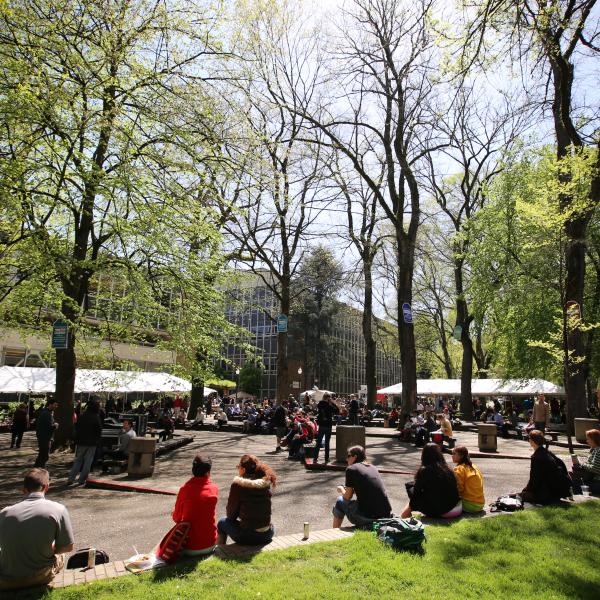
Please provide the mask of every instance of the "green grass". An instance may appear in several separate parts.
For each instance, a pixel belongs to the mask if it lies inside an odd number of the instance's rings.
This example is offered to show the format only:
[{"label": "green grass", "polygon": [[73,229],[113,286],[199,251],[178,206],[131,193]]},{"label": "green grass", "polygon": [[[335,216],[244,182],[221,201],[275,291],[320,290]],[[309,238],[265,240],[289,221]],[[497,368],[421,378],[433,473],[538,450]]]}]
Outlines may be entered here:
[{"label": "green grass", "polygon": [[547,508],[481,520],[463,520],[453,524],[428,527],[424,556],[396,552],[380,544],[373,534],[361,531],[350,539],[260,554],[248,560],[236,561],[212,560],[55,591],[42,597],[54,600],[100,600],[116,598],[131,600],[167,600],[199,598],[251,599],[358,598],[396,598],[420,600],[538,598],[546,600],[564,598],[597,600],[600,596],[600,545],[597,540],[600,529],[600,502],[589,502],[575,506]]}]

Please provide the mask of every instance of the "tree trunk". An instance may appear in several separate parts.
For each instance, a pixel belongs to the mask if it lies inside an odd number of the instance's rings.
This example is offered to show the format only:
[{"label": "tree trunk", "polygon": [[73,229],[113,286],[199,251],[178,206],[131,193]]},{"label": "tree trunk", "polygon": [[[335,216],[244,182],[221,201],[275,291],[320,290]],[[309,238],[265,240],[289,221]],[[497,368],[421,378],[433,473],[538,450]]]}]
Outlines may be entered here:
[{"label": "tree trunk", "polygon": [[[460,408],[464,418],[473,419],[472,381],[473,369],[473,347],[469,329],[472,319],[469,315],[467,302],[464,298],[463,271],[463,263],[461,259],[456,259],[454,268],[456,295],[456,325],[461,327],[462,362],[461,363],[461,387]],[[462,248],[455,248],[455,254],[462,251]]]},{"label": "tree trunk", "polygon": [[[288,333],[287,332],[278,332],[277,337],[277,399],[281,401],[286,400],[289,394],[288,365],[288,354],[287,350],[288,340]],[[290,278],[285,276],[281,278],[281,296],[280,309],[282,314],[290,317]]]},{"label": "tree trunk", "polygon": [[373,334],[373,300],[372,277],[372,258],[366,253],[363,257],[363,270],[365,283],[364,298],[364,305],[362,319],[362,326],[365,345],[365,382],[367,386],[367,405],[370,410],[375,406],[377,392],[376,383],[376,344]]},{"label": "tree trunk", "polygon": [[403,419],[416,409],[417,397],[416,354],[413,323],[405,323],[402,305],[407,304],[412,307],[412,281],[413,271],[412,256],[402,242],[397,235],[398,249],[398,263],[399,267],[397,295],[398,299],[398,327],[402,372],[402,413]]},{"label": "tree trunk", "polygon": [[68,349],[56,349],[56,377],[55,398],[58,403],[58,407],[56,411],[56,421],[58,425],[54,438],[54,449],[58,449],[66,447],[73,438],[74,393],[76,370],[75,335],[72,326],[69,324],[68,343]]}]

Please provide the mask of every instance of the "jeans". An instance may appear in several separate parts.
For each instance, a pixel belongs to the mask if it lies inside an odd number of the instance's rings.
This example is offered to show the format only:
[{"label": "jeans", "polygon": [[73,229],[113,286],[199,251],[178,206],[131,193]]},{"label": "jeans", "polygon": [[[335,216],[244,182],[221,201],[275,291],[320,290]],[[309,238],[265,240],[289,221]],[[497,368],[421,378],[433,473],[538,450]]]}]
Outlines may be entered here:
[{"label": "jeans", "polygon": [[545,422],[535,422],[535,428],[543,433],[545,432],[546,426]]},{"label": "jeans", "polygon": [[366,516],[360,513],[357,500],[347,500],[342,497],[344,496],[339,496],[332,510],[333,515],[337,518],[342,519],[345,515],[351,523],[359,527],[369,527],[373,523],[374,519]]},{"label": "jeans", "polygon": [[41,468],[45,468],[47,462],[49,458],[49,455],[51,443],[51,438],[48,439],[44,438],[38,438],[38,454],[35,462],[33,467]]},{"label": "jeans", "polygon": [[20,448],[22,441],[22,440],[24,433],[24,429],[13,429],[11,433],[12,433],[11,440],[11,448],[16,445],[16,448]]},{"label": "jeans", "polygon": [[77,445],[74,462],[69,474],[68,479],[69,483],[73,482],[77,474],[79,473],[79,483],[82,484],[86,481],[92,466],[96,450],[96,446],[89,446]]},{"label": "jeans", "polygon": [[329,463],[330,445],[330,440],[332,433],[332,426],[319,426],[318,433],[316,441],[316,446],[314,456],[314,461],[317,462],[322,441],[325,439],[325,463]]},{"label": "jeans", "polygon": [[259,532],[252,530],[242,528],[237,520],[224,517],[219,520],[217,524],[218,533],[232,538],[237,543],[244,545],[264,545],[270,543],[274,535],[274,527],[272,526],[266,532]]}]

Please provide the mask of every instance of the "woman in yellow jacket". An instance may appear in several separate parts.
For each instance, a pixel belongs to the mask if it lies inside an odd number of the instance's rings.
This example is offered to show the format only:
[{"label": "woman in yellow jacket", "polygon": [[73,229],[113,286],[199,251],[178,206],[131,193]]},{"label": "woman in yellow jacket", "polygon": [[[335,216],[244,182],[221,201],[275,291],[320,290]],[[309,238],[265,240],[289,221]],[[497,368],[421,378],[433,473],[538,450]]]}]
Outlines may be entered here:
[{"label": "woman in yellow jacket", "polygon": [[452,459],[455,464],[454,472],[457,482],[458,491],[462,501],[463,511],[468,512],[478,512],[482,511],[485,505],[485,500],[483,488],[483,478],[479,469],[472,464],[468,450],[465,446],[456,446],[452,452]]}]

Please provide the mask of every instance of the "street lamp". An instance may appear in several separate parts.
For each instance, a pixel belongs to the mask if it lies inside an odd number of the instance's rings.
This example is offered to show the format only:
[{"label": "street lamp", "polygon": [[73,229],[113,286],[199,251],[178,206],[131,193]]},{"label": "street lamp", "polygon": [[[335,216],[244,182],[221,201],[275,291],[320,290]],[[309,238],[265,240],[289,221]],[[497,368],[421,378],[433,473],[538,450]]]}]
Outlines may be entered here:
[{"label": "street lamp", "polygon": [[239,378],[240,370],[238,366],[235,371],[236,377],[236,404],[238,400],[238,396]]}]

